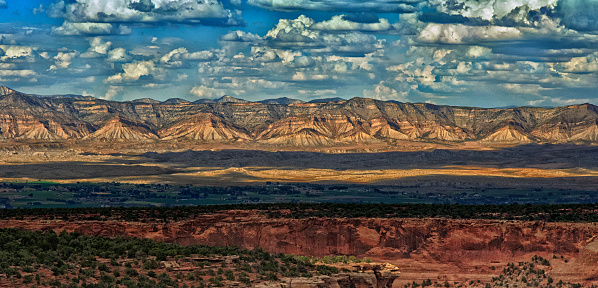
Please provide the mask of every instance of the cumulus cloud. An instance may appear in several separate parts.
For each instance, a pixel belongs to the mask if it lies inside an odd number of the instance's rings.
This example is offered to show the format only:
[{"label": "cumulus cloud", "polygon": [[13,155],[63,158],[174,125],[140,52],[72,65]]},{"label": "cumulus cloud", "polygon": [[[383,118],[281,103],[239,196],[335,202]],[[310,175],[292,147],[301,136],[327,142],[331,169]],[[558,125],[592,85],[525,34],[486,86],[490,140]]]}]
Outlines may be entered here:
[{"label": "cumulus cloud", "polygon": [[114,84],[126,82],[133,82],[139,80],[143,76],[154,76],[158,72],[153,61],[137,61],[130,63],[125,63],[122,67],[125,73],[121,73],[111,76],[104,81],[105,83]]},{"label": "cumulus cloud", "polygon": [[337,90],[331,89],[322,89],[320,90],[298,90],[299,93],[303,95],[318,96],[335,95],[338,93]]},{"label": "cumulus cloud", "polygon": [[408,35],[415,34],[416,30],[419,25],[416,21],[411,21],[410,16],[402,17],[402,19],[407,19],[391,24],[387,19],[376,17],[374,22],[368,22],[374,19],[360,19],[359,17],[344,15],[337,15],[328,20],[316,23],[310,26],[311,29],[330,32],[355,31],[380,34],[397,34]]},{"label": "cumulus cloud", "polygon": [[251,54],[253,57],[254,61],[257,61],[263,63],[271,62],[280,60],[280,58],[276,52],[275,50],[265,47],[252,47]]},{"label": "cumulus cloud", "polygon": [[108,41],[107,42],[103,42],[101,37],[94,37],[89,40],[90,46],[86,52],[82,54],[81,55],[82,58],[92,58],[101,57],[102,55],[106,55],[112,44],[112,42]]},{"label": "cumulus cloud", "polygon": [[292,76],[292,80],[297,81],[304,81],[308,80],[305,74],[306,73],[301,72],[297,72]]},{"label": "cumulus cloud", "polygon": [[186,48],[181,47],[171,51],[160,58],[161,63],[171,67],[179,67],[183,66],[183,60],[204,61],[208,61],[214,59],[215,57],[214,53],[210,51],[200,51],[191,53],[190,54]]},{"label": "cumulus cloud", "polygon": [[96,37],[91,39],[90,43],[90,47],[89,51],[95,52],[99,54],[106,54],[112,43],[110,41],[104,42],[103,43],[101,37]]},{"label": "cumulus cloud", "polygon": [[[531,33],[551,35],[563,33],[564,28],[562,24],[568,21],[561,21],[562,15],[569,16],[571,22],[579,21],[587,23],[592,21],[593,14],[591,5],[597,6],[592,0],[588,0],[588,9],[583,5],[563,5],[562,2],[581,2],[577,0],[456,0],[450,1],[430,0],[428,5],[431,11],[420,12],[418,19],[427,23],[450,24],[462,24],[470,26],[497,26],[516,27]],[[575,6],[581,9],[586,12],[575,12]],[[570,26],[579,26],[572,22]],[[587,18],[582,14],[587,12]],[[566,6],[566,8],[558,8]]]},{"label": "cumulus cloud", "polygon": [[559,97],[555,98],[550,98],[549,100],[554,103],[560,106],[570,105],[586,103],[593,101],[591,100],[595,100],[597,99],[581,98],[577,98],[567,99]]},{"label": "cumulus cloud", "polygon": [[342,31],[361,31],[374,32],[387,31],[393,28],[387,19],[380,18],[378,22],[372,23],[363,23],[350,21],[345,19],[346,15],[336,15],[338,16],[333,16],[331,20],[323,21],[312,25],[311,28],[317,30]]},{"label": "cumulus cloud", "polygon": [[289,11],[317,10],[324,11],[360,12],[369,11],[379,13],[411,13],[416,11],[415,5],[422,1],[412,0],[339,0],[333,1],[311,0],[249,0],[248,4],[272,10]]},{"label": "cumulus cloud", "polygon": [[216,94],[218,90],[215,89],[204,85],[200,85],[202,86],[196,86],[192,88],[190,92],[191,94],[200,98],[208,98],[213,97],[218,94]]},{"label": "cumulus cloud", "polygon": [[466,56],[474,58],[478,58],[483,56],[490,55],[491,53],[491,49],[486,47],[478,46],[470,46],[466,53]]},{"label": "cumulus cloud", "polygon": [[182,61],[180,61],[181,55],[189,52],[187,50],[186,48],[179,48],[174,50],[173,50],[162,57],[160,60],[161,63],[166,64],[170,66],[182,66]]},{"label": "cumulus cloud", "polygon": [[95,23],[85,22],[79,23],[64,21],[62,25],[57,27],[52,27],[52,33],[56,35],[70,36],[91,35],[111,35],[115,34],[122,35],[126,35],[131,33],[131,30],[127,27],[123,25],[119,25],[115,27],[114,25],[107,23]]},{"label": "cumulus cloud", "polygon": [[182,55],[182,59],[189,60],[207,61],[215,58],[215,54],[211,51],[196,51],[198,52],[185,53]]},{"label": "cumulus cloud", "polygon": [[[339,0],[248,0],[250,4],[273,10],[321,10],[335,12],[331,18],[323,19],[321,12],[313,19],[304,15],[290,19],[281,19],[272,27],[248,27],[241,30],[220,32],[220,37],[210,32],[199,41],[177,35],[152,34],[149,30],[163,23],[225,25],[229,19],[240,20],[240,11],[228,11],[230,0],[52,0],[54,4],[43,7],[50,16],[62,18],[52,32],[1,25],[0,43],[12,43],[0,46],[0,80],[5,81],[39,81],[42,85],[70,81],[107,98],[117,98],[124,93],[122,87],[164,88],[165,83],[175,83],[196,97],[218,97],[225,94],[245,97],[290,96],[341,95],[345,97],[362,96],[385,100],[420,101],[439,99],[448,104],[477,105],[471,100],[485,90],[496,95],[521,95],[520,103],[556,103],[545,95],[567,98],[584,98],[556,92],[554,87],[576,88],[573,93],[596,86],[595,78],[598,73],[598,38],[595,34],[594,3],[590,0],[543,0]],[[129,27],[146,27],[146,35],[137,34],[132,41],[110,35],[132,33]],[[418,12],[398,15],[379,14],[383,11],[405,12],[401,5]],[[17,46],[36,41],[50,43],[46,45]],[[175,25],[183,33],[189,33],[188,25]],[[68,71],[77,78],[55,77]],[[400,37],[384,37],[379,34],[408,35]],[[63,37],[55,42],[50,42],[59,35],[84,37]],[[270,14],[276,17],[287,15],[275,12]],[[248,9],[242,13],[252,13],[257,10]]]},{"label": "cumulus cloud", "polygon": [[253,44],[260,42],[263,38],[258,35],[251,33],[238,30],[239,31],[231,31],[226,34],[222,35],[219,40],[223,50],[227,56],[231,56]]},{"label": "cumulus cloud", "polygon": [[447,13],[451,15],[460,15],[469,18],[480,18],[486,20],[499,19],[519,11],[523,7],[528,10],[538,10],[544,7],[554,7],[558,0],[455,0],[451,1],[437,0],[433,0],[429,3],[439,11]]},{"label": "cumulus cloud", "polygon": [[404,23],[398,23],[390,24],[387,19],[380,18],[375,22],[358,22],[350,20],[351,18],[346,15],[338,15],[332,17],[332,19],[313,24],[310,28],[315,30],[332,31],[351,31],[372,32],[382,34],[413,34],[413,27]]},{"label": "cumulus cloud", "polygon": [[429,23],[420,33],[418,39],[420,41],[428,43],[439,43],[454,44],[471,43],[483,41],[487,41],[509,39],[516,39],[521,37],[522,33],[517,28],[511,27],[489,26],[468,26],[460,24],[443,24]]},{"label": "cumulus cloud", "polygon": [[22,77],[20,78],[28,77],[32,77],[37,75],[37,73],[35,71],[31,70],[0,70],[0,76],[3,77],[9,76],[16,77]]},{"label": "cumulus cloud", "polygon": [[111,100],[121,92],[125,89],[124,88],[120,86],[109,86],[108,90],[105,94],[103,98],[103,99],[107,100]]},{"label": "cumulus cloud", "polygon": [[314,20],[304,15],[300,15],[297,19],[280,19],[278,23],[274,28],[267,32],[266,37],[279,40],[285,42],[307,42],[311,41],[315,39],[320,35],[319,31],[308,29],[315,23]]},{"label": "cumulus cloud", "polygon": [[226,41],[245,42],[253,42],[261,40],[263,38],[258,35],[252,33],[246,32],[239,30],[235,31],[231,31],[226,34],[222,35],[220,38],[221,41]]},{"label": "cumulus cloud", "polygon": [[120,47],[109,51],[107,60],[110,62],[125,62],[130,61],[131,57],[127,53],[126,49]]},{"label": "cumulus cloud", "polygon": [[388,84],[383,81],[375,85],[374,89],[370,90],[366,89],[363,92],[363,96],[367,98],[371,98],[381,100],[393,100],[406,101],[406,93],[400,93],[396,90],[386,85]]},{"label": "cumulus cloud", "polygon": [[0,49],[3,50],[3,56],[0,57],[0,60],[5,61],[10,59],[14,59],[30,57],[33,55],[33,51],[32,47],[22,46],[16,46],[0,45]]},{"label": "cumulus cloud", "polygon": [[195,87],[189,92],[198,97],[218,97],[224,95],[245,95],[249,91],[258,91],[265,92],[268,90],[275,90],[276,95],[280,95],[281,91],[281,88],[285,88],[287,84],[277,81],[271,81],[258,77],[247,77],[235,75],[236,76],[218,77],[205,77],[200,80],[201,84],[193,86]]},{"label": "cumulus cloud", "polygon": [[555,68],[560,71],[572,73],[579,73],[598,72],[598,52],[591,54],[584,57],[575,57],[570,60],[571,61],[559,63],[555,65]]},{"label": "cumulus cloud", "polygon": [[191,1],[187,0],[67,0],[69,1],[61,0],[50,5],[48,13],[52,17],[59,18],[63,18],[70,22],[77,23],[89,22],[92,23],[109,23],[113,22],[118,23],[128,22],[135,23],[147,23],[174,22],[205,25],[232,26],[243,25],[244,21],[240,18],[238,14],[223,7],[222,3],[216,0]]},{"label": "cumulus cloud", "polygon": [[297,81],[305,81],[309,80],[316,81],[320,81],[329,79],[330,77],[329,75],[321,74],[308,74],[304,72],[297,72],[293,75],[292,80]]},{"label": "cumulus cloud", "polygon": [[68,68],[71,64],[73,59],[77,54],[77,52],[71,52],[67,53],[63,52],[59,52],[54,58],[55,62],[55,65],[52,65],[50,69],[51,70]]},{"label": "cumulus cloud", "polygon": [[383,40],[378,40],[374,35],[362,33],[357,31],[348,31],[344,33],[327,33],[313,28],[315,21],[308,17],[302,15],[295,19],[280,19],[277,25],[266,34],[265,39],[268,44],[273,47],[282,48],[307,49],[311,54],[324,53],[331,53],[344,54],[354,56],[362,56],[366,54],[371,53],[381,48]]}]

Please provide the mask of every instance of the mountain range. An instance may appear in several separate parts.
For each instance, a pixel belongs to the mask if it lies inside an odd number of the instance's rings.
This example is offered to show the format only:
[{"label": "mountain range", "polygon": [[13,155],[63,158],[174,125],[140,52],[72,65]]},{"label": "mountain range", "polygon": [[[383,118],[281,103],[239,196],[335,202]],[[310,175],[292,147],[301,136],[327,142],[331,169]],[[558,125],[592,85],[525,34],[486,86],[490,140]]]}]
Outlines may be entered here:
[{"label": "mountain range", "polygon": [[336,98],[308,103],[290,98],[282,98],[253,102],[226,96],[213,100],[202,100],[191,102],[177,97],[161,102],[147,98],[123,102],[98,99],[88,96],[67,95],[41,96],[25,94],[0,86],[0,138],[5,140],[28,141],[76,141],[129,142],[170,141],[200,143],[254,143],[279,146],[329,146],[353,144],[382,143],[397,145],[402,141],[449,143],[475,142],[489,144],[558,143],[598,143],[598,107],[591,104],[583,104],[552,108],[516,107],[503,109],[445,106],[420,103],[404,103],[363,98],[354,98],[347,100]]}]

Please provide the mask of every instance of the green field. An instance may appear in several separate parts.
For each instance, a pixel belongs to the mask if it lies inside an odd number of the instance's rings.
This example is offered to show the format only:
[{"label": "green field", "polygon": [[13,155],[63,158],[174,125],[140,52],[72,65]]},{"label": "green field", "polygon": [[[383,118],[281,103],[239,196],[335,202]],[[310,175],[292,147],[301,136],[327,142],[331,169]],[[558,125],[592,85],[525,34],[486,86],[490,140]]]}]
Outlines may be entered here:
[{"label": "green field", "polygon": [[27,183],[0,183],[0,208],[66,208],[89,207],[140,207],[224,204],[275,203],[405,203],[452,204],[505,204],[520,203],[543,204],[598,203],[598,191],[586,190],[555,189],[475,188],[444,188],[409,186],[334,185],[309,184],[299,183],[284,184],[270,183],[258,186],[211,187],[187,185],[134,184],[112,183],[89,183],[61,184],[49,182],[31,182]]}]

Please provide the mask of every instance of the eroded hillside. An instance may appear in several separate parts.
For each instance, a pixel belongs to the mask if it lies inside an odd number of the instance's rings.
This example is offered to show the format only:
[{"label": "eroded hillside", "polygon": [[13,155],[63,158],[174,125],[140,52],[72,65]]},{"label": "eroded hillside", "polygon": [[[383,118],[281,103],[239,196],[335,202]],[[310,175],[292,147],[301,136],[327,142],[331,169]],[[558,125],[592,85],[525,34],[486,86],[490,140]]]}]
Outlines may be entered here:
[{"label": "eroded hillside", "polygon": [[598,225],[583,223],[558,223],[493,220],[474,220],[387,218],[308,218],[296,219],[270,218],[256,211],[223,211],[214,214],[196,215],[195,219],[184,220],[171,223],[161,223],[154,221],[125,222],[106,220],[69,220],[13,219],[0,221],[2,227],[30,230],[79,232],[86,235],[115,237],[119,236],[145,238],[187,245],[203,244],[233,246],[251,249],[261,249],[273,253],[288,253],[313,256],[349,255],[387,262],[397,266],[404,281],[432,279],[446,279],[452,281],[462,281],[466,279],[489,281],[512,262],[527,261],[536,254],[550,260],[552,277],[569,281],[592,283],[598,274],[595,268],[598,260],[594,241],[598,231]]},{"label": "eroded hillside", "polygon": [[429,104],[388,102],[364,98],[318,103],[300,103],[292,101],[275,101],[249,102],[229,97],[214,101],[169,101],[161,102],[144,100],[124,102],[109,101],[88,97],[45,97],[25,94],[3,87],[0,91],[0,136],[5,139],[27,141],[83,143],[129,142],[224,143],[240,146],[249,143],[280,147],[312,147],[350,145],[371,145],[402,146],[409,142],[422,142],[443,144],[473,142],[483,146],[515,145],[529,143],[596,143],[598,139],[598,107],[588,104],[551,108],[522,107],[506,109],[489,109],[465,107],[440,106]]}]

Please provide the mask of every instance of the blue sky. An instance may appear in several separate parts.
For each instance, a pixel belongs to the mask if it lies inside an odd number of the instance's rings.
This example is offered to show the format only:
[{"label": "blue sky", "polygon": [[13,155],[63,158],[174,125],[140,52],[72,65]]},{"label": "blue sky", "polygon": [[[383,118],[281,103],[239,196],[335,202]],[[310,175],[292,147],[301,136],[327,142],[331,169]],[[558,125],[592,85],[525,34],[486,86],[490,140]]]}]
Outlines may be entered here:
[{"label": "blue sky", "polygon": [[331,97],[366,97],[379,99],[454,105],[493,107],[516,105],[557,106],[588,102],[598,104],[598,1],[592,0],[203,0],[0,0],[0,84],[28,93],[43,94],[82,94],[111,100],[130,100],[147,96],[161,101],[175,96],[191,100],[229,95],[249,100],[284,97],[306,100]]}]

